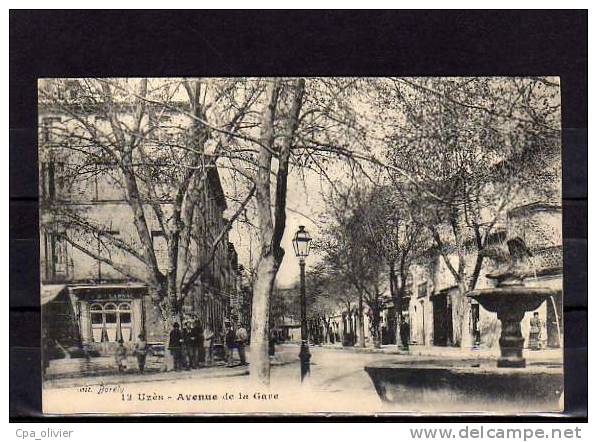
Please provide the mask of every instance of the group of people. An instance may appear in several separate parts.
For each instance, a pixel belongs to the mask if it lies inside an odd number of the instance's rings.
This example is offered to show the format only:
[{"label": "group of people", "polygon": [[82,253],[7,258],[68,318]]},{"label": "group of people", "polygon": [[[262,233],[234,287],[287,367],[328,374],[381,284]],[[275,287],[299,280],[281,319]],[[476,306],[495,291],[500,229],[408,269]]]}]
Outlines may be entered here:
[{"label": "group of people", "polygon": [[210,331],[205,331],[199,320],[185,322],[182,331],[178,322],[174,323],[171,331],[169,337],[168,349],[173,357],[174,367],[175,371],[196,369],[206,365],[206,363],[211,365],[213,362],[213,356],[214,334]]},{"label": "group of people", "polygon": [[245,348],[248,338],[248,334],[245,328],[241,324],[236,325],[229,321],[225,321],[225,327],[226,361],[228,367],[234,366],[234,350],[237,350],[240,361],[240,365],[247,365],[246,359]]},{"label": "group of people", "polygon": [[[193,322],[187,321],[181,331],[179,323],[174,323],[169,338],[168,350],[171,352],[174,362],[174,370],[177,371],[184,369],[188,370],[199,368],[206,365],[212,365],[214,360],[214,347],[217,336],[212,332],[204,330],[200,322],[197,320]],[[247,344],[248,336],[246,329],[241,325],[225,320],[224,341],[225,347],[224,347],[226,363],[229,367],[234,365],[234,350],[237,350],[240,361],[240,365],[247,365],[245,350],[245,345]]]},{"label": "group of people", "polygon": [[[199,320],[190,320],[185,322],[182,328],[178,322],[174,323],[169,334],[168,349],[173,358],[174,371],[197,369],[214,363],[214,347],[217,336],[209,330],[205,330]],[[237,350],[240,365],[247,365],[245,349],[248,339],[248,333],[243,326],[227,320],[225,324],[224,335],[224,346],[226,365],[230,367],[234,366],[234,351]],[[138,368],[140,373],[144,372],[149,347],[143,333],[139,335],[132,351],[133,356],[137,359]],[[115,362],[120,373],[126,371],[129,352],[120,338],[115,354]]]},{"label": "group of people", "polygon": [[[138,335],[138,339],[133,349],[133,354],[136,358],[140,374],[144,372],[147,354],[149,349],[144,334],[142,333]],[[115,359],[119,373],[121,373],[125,371],[128,358],[128,352],[124,344],[124,340],[121,338],[118,342],[118,346],[115,353]]]}]

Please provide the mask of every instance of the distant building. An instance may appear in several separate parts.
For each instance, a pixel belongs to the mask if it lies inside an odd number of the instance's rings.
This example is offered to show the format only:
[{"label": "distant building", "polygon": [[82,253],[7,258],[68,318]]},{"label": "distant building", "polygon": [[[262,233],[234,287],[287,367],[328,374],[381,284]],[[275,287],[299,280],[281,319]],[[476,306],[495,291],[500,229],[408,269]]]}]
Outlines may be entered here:
[{"label": "distant building", "polygon": [[[408,315],[410,322],[411,344],[422,345],[449,346],[459,345],[462,338],[460,329],[469,334],[470,342],[474,345],[493,348],[497,347],[501,326],[496,314],[487,311],[475,301],[470,302],[469,323],[461,328],[463,312],[459,311],[457,306],[461,305],[460,294],[452,276],[441,256],[437,254],[420,259],[412,265],[407,290],[409,295],[403,304],[403,312]],[[547,287],[554,289],[557,295],[548,300],[537,310],[544,325],[542,336],[544,346],[558,347],[561,341],[562,325],[563,251],[561,229],[561,206],[536,202],[514,208],[507,212],[505,225],[496,228],[492,240],[494,244],[502,243],[508,238],[519,237],[523,239],[533,255],[531,259],[533,269],[529,273],[525,280],[525,285]],[[477,283],[476,288],[492,287],[493,282],[484,276],[495,269],[494,264],[486,257]],[[522,334],[528,340],[529,321],[534,312],[528,312],[522,322]],[[470,263],[475,257],[470,249],[465,259]],[[450,261],[458,259],[455,254],[449,255]]]},{"label": "distant building", "polygon": [[[495,313],[488,312],[475,301],[467,302],[469,323],[462,327],[463,313],[458,307],[462,305],[460,292],[442,256],[433,248],[415,258],[406,281],[406,295],[402,302],[402,315],[408,318],[410,326],[410,344],[420,346],[460,346],[462,329],[466,332],[472,346],[497,349],[501,325]],[[556,295],[542,304],[537,311],[543,324],[542,343],[544,347],[559,347],[563,333],[562,321],[563,253],[561,226],[561,205],[541,202],[534,202],[513,208],[507,212],[503,221],[495,227],[489,243],[493,245],[503,245],[508,238],[519,237],[524,240],[533,255],[531,259],[532,268],[526,276],[525,285],[552,288]],[[341,343],[358,346],[360,329],[357,306],[353,305],[350,311],[340,309],[331,317],[330,332],[324,335],[328,343]],[[396,343],[396,330],[395,307],[388,291],[384,296],[385,307],[381,313],[381,343],[387,345]],[[476,288],[492,287],[494,282],[484,276],[495,269],[495,264],[485,257]],[[365,306],[363,319],[366,345],[371,347],[373,340],[370,325],[369,309]],[[473,244],[468,243],[466,259],[468,269],[473,266],[476,255]],[[522,322],[522,335],[528,340],[529,322],[534,312],[528,312]],[[457,256],[455,251],[448,254],[448,259],[456,266]]]}]

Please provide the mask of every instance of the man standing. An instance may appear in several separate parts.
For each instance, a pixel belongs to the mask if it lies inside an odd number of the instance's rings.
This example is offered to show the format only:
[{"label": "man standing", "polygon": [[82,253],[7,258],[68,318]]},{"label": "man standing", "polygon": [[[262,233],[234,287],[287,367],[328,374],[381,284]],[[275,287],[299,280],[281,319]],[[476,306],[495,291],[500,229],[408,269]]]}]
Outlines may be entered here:
[{"label": "man standing", "polygon": [[147,349],[147,343],[145,337],[143,333],[138,335],[138,340],[134,347],[134,353],[137,359],[140,374],[144,372],[145,365],[148,347]]},{"label": "man standing", "polygon": [[203,364],[205,359],[203,348],[204,334],[203,328],[199,320],[195,320],[195,321],[190,331],[191,339],[191,352],[192,368],[199,368],[200,364]]},{"label": "man standing", "polygon": [[213,359],[215,334],[211,330],[208,326],[204,331],[204,335],[203,346],[204,344],[203,353],[203,358],[206,365],[209,366],[213,365]]},{"label": "man standing", "polygon": [[530,320],[529,343],[529,348],[532,350],[540,350],[541,346],[540,340],[542,323],[539,317],[539,312],[534,312],[533,316]]},{"label": "man standing", "polygon": [[116,363],[118,368],[118,372],[121,373],[125,371],[127,367],[126,365],[127,359],[127,351],[124,346],[124,342],[122,338],[118,342],[118,346],[116,350],[115,357]]},{"label": "man standing", "polygon": [[400,327],[400,336],[402,343],[404,349],[408,351],[409,350],[410,332],[410,327],[408,322],[408,318],[404,315],[403,315],[401,320]]},{"label": "man standing", "polygon": [[183,337],[180,330],[180,325],[176,322],[175,322],[169,336],[169,344],[168,348],[173,358],[174,366],[174,370],[178,371],[182,369],[184,364],[182,359],[184,359],[182,350],[183,342]]},{"label": "man standing", "polygon": [[239,323],[236,333],[236,338],[235,343],[238,350],[241,365],[247,365],[246,360],[245,349],[245,345],[248,338],[248,334],[245,328]]},{"label": "man standing", "polygon": [[232,368],[233,364],[233,353],[236,343],[236,333],[233,326],[231,322],[227,320],[225,323],[225,343],[227,351],[227,366]]},{"label": "man standing", "polygon": [[194,365],[193,355],[194,341],[194,337],[192,333],[191,322],[186,320],[182,333],[183,339],[183,356],[185,364],[185,369],[190,370]]}]

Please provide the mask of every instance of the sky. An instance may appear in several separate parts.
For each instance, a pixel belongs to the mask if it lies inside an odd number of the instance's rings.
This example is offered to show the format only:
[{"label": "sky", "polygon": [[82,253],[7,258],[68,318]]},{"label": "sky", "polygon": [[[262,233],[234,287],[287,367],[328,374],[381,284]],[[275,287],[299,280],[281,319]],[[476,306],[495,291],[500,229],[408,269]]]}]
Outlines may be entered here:
[{"label": "sky", "polygon": [[[299,262],[293,251],[292,239],[300,225],[304,225],[306,229],[316,243],[320,229],[319,217],[325,211],[323,193],[328,191],[328,185],[322,181],[319,175],[313,172],[307,173],[305,181],[295,172],[291,171],[288,177],[288,185],[285,233],[282,240],[282,246],[286,252],[277,276],[277,286],[282,287],[292,286],[299,281]],[[239,262],[247,267],[251,259],[251,252],[255,260],[257,252],[256,238],[250,238],[245,226],[234,223],[230,235],[230,241],[234,244],[239,256]],[[320,259],[317,255],[312,253],[306,260],[307,269]]]}]

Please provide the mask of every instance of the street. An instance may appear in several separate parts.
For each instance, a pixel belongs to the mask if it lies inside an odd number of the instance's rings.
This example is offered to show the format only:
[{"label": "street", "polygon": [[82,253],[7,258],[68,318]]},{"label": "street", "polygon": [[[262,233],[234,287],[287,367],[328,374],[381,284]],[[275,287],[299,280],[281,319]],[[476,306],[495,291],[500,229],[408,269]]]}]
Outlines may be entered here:
[{"label": "street", "polygon": [[[392,410],[380,400],[364,367],[369,364],[400,360],[406,362],[425,359],[430,357],[455,360],[463,356],[484,358],[491,355],[486,351],[464,352],[457,348],[411,348],[410,354],[397,354],[395,348],[371,349],[311,346],[311,373],[304,382],[300,382],[299,346],[295,344],[276,345],[276,354],[272,359],[270,388],[250,383],[247,367],[237,366],[231,368],[221,365],[190,371],[99,376],[56,379],[44,383],[43,400],[45,405],[64,413],[80,412],[93,413],[242,413],[248,411],[278,413],[360,413],[387,412]],[[525,353],[529,359],[561,360],[561,350]],[[250,362],[250,348],[246,354]]]},{"label": "street", "polygon": [[[510,392],[529,392],[522,402],[535,404],[543,397],[561,397],[563,290],[560,81],[557,77],[284,78],[42,78],[38,84],[40,215],[41,311],[45,412],[56,413],[304,413],[371,413],[393,409],[416,411],[431,398],[452,408],[456,393],[471,407],[471,394],[480,394],[479,403],[498,403],[507,381],[514,385]],[[233,347],[239,351],[236,367],[227,363]],[[270,342],[280,342],[275,355],[268,355]],[[390,342],[402,342],[411,347],[402,352]]]},{"label": "street", "polygon": [[[43,402],[65,412],[74,411],[83,412],[168,412],[175,411],[192,413],[203,412],[242,412],[248,400],[257,411],[281,412],[285,410],[318,412],[339,411],[352,412],[380,409],[381,403],[368,376],[363,368],[367,363],[393,359],[399,356],[311,346],[311,374],[301,385],[298,355],[299,345],[278,345],[271,372],[271,384],[269,389],[251,385],[246,367],[229,368],[221,366],[187,372],[173,372],[142,375],[138,374],[60,379],[45,383]],[[234,400],[219,400],[227,394],[237,396]]]}]

